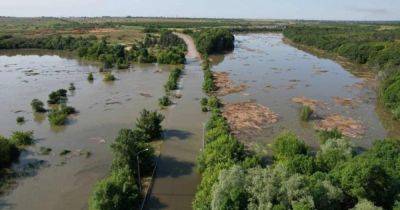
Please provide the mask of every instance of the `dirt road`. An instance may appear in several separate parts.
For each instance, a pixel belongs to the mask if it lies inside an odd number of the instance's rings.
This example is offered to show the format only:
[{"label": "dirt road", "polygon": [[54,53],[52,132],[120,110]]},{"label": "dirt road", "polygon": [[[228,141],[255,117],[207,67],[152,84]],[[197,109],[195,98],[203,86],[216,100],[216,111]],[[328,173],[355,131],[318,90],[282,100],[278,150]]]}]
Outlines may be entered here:
[{"label": "dirt road", "polygon": [[184,34],[175,32],[173,33],[179,37],[184,40],[187,46],[187,49],[188,51],[186,56],[189,58],[193,58],[200,59],[201,57],[199,52],[197,50],[194,41],[191,36]]}]

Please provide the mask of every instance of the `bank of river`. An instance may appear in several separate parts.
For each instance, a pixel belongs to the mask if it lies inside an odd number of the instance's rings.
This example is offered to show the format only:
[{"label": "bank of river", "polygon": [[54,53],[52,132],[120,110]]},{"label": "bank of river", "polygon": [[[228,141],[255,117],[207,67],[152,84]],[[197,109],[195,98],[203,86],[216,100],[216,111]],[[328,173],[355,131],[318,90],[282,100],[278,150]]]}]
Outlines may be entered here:
[{"label": "bank of river", "polygon": [[360,69],[349,70],[332,60],[318,57],[295,48],[283,42],[282,34],[242,34],[236,36],[235,49],[232,53],[222,56],[212,56],[214,65],[212,71],[221,72],[227,72],[235,84],[248,86],[244,91],[223,96],[222,100],[227,103],[246,101],[254,101],[269,108],[280,117],[278,122],[267,126],[258,132],[258,135],[250,137],[242,136],[242,140],[252,145],[265,145],[271,143],[274,137],[281,132],[289,130],[294,132],[312,146],[317,147],[319,143],[314,126],[315,121],[308,123],[302,122],[299,118],[300,105],[293,102],[294,97],[304,97],[317,100],[323,104],[318,111],[320,118],[335,114],[358,121],[364,128],[364,134],[358,138],[353,139],[356,145],[363,147],[369,147],[374,140],[383,138],[387,136],[396,136],[396,131],[399,126],[389,118],[377,103],[376,82],[373,75]]},{"label": "bank of river", "polygon": [[[5,51],[0,56],[0,112],[2,116],[0,120],[0,134],[7,136],[13,131],[20,130],[33,130],[37,141],[35,145],[22,154],[20,163],[14,166],[22,175],[17,179],[16,186],[5,195],[0,198],[0,209],[86,209],[88,197],[95,182],[108,174],[112,158],[109,146],[121,128],[131,128],[142,109],[158,109],[158,98],[164,94],[163,84],[167,81],[170,66],[138,65],[126,70],[116,70],[112,72],[118,79],[113,82],[104,82],[98,66],[48,52],[38,51]],[[45,115],[32,113],[30,102],[34,97],[46,102],[49,92],[61,88],[67,88],[70,82],[75,84],[76,90],[72,93],[68,93],[68,104],[76,108],[80,112],[70,120],[67,126],[59,127],[51,127]],[[40,146],[52,148],[52,152],[48,155],[39,155]],[[24,116],[27,122],[22,125],[16,125],[16,116]],[[95,79],[92,84],[86,80],[88,72],[93,72]],[[58,155],[64,149],[71,150],[70,154],[63,156]],[[86,157],[86,152],[91,152],[90,157]]]}]

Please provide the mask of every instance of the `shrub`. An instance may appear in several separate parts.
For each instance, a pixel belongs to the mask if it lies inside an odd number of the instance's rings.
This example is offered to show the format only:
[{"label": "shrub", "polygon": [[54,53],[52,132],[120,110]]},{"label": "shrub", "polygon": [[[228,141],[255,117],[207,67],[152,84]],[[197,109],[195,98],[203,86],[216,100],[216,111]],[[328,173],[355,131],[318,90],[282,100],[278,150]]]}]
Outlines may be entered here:
[{"label": "shrub", "polygon": [[88,75],[87,80],[89,81],[93,81],[94,79],[93,74],[91,71]]},{"label": "shrub", "polygon": [[213,109],[220,108],[221,104],[218,98],[214,96],[212,96],[208,99],[207,104],[207,106],[211,109]]},{"label": "shrub", "polygon": [[160,98],[159,99],[159,105],[162,107],[170,106],[172,103],[172,101],[170,100],[168,96],[164,96]]},{"label": "shrub", "polygon": [[20,131],[16,131],[14,132],[13,132],[10,138],[10,141],[16,145],[19,146],[26,146],[30,145],[34,143],[33,131],[26,131],[28,132]]},{"label": "shrub", "polygon": [[400,120],[400,105],[397,106],[397,107],[392,110],[393,118],[396,120]]},{"label": "shrub", "polygon": [[172,90],[176,90],[178,87],[178,80],[182,72],[183,71],[179,68],[176,68],[170,72],[168,80],[164,87],[165,87],[166,92],[168,92]]},{"label": "shrub", "polygon": [[25,118],[22,116],[20,116],[16,118],[16,122],[19,124],[23,124],[25,122]]},{"label": "shrub", "polygon": [[300,117],[302,121],[309,121],[314,111],[308,106],[303,106],[300,111]]},{"label": "shrub", "polygon": [[48,119],[51,125],[56,126],[58,126],[65,125],[68,117],[68,114],[64,112],[61,110],[56,109],[52,109],[49,114],[48,117]]},{"label": "shrub", "polygon": [[63,104],[60,106],[60,112],[61,112],[68,115],[73,114],[77,113],[76,112],[76,109],[75,108],[71,106],[67,106]]},{"label": "shrub", "polygon": [[203,97],[200,101],[201,106],[207,106],[208,104],[208,99],[205,97]]},{"label": "shrub", "polygon": [[67,91],[64,89],[60,89],[56,91],[53,91],[49,96],[49,98],[47,102],[50,104],[61,104],[66,102],[67,100]]},{"label": "shrub", "polygon": [[16,145],[8,139],[0,135],[0,168],[8,167],[12,162],[18,159],[20,152]]},{"label": "shrub", "polygon": [[164,119],[164,116],[156,111],[149,111],[145,109],[140,113],[140,117],[137,119],[136,124],[136,128],[141,131],[144,135],[148,136],[150,140],[156,139],[161,137],[162,135],[162,128],[161,124]]},{"label": "shrub", "polygon": [[49,155],[52,150],[51,148],[45,147],[40,147],[40,154],[43,155]]},{"label": "shrub", "polygon": [[207,54],[220,53],[225,51],[232,50],[234,47],[234,37],[232,33],[227,29],[204,29],[194,34],[195,43],[197,48],[199,52],[203,54]]},{"label": "shrub", "polygon": [[318,131],[318,135],[320,139],[322,142],[323,143],[327,141],[329,139],[339,139],[343,138],[343,136],[341,132],[336,128],[334,129],[329,131],[329,130]]},{"label": "shrub", "polygon": [[274,153],[274,157],[279,160],[283,160],[288,158],[292,158],[297,155],[305,155],[308,153],[308,149],[304,142],[298,139],[296,135],[292,133],[283,133],[276,138],[272,146],[273,151]]},{"label": "shrub", "polygon": [[118,210],[135,209],[139,209],[140,197],[140,193],[134,178],[133,179],[132,174],[127,167],[113,171],[110,176],[98,182],[95,186],[92,194],[89,200],[89,210]]},{"label": "shrub", "polygon": [[104,81],[115,81],[116,79],[114,75],[110,72],[108,72],[104,74],[103,82]]},{"label": "shrub", "polygon": [[72,91],[76,90],[76,88],[74,84],[75,83],[70,83],[68,90]]},{"label": "shrub", "polygon": [[44,103],[41,101],[37,99],[33,99],[31,103],[31,105],[32,109],[36,112],[40,112],[40,113],[48,111],[44,108]]}]

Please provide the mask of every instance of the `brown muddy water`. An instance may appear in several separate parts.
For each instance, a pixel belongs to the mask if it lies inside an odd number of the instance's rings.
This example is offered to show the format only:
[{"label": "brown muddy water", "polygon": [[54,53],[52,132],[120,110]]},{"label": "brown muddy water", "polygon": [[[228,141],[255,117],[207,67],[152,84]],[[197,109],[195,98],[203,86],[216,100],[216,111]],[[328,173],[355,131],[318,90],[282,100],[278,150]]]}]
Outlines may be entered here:
[{"label": "brown muddy water", "polygon": [[[112,157],[109,147],[120,129],[132,127],[142,108],[153,109],[158,109],[158,98],[164,94],[163,84],[167,81],[170,66],[144,65],[136,65],[127,70],[116,70],[112,72],[118,79],[113,82],[104,82],[96,64],[82,62],[64,55],[57,55],[41,51],[5,51],[0,56],[0,135],[9,136],[12,131],[21,130],[33,130],[37,141],[35,146],[29,147],[27,151],[22,154],[20,163],[14,166],[21,175],[17,180],[16,186],[0,198],[0,209],[87,209],[87,200],[95,182],[108,174]],[[51,127],[45,115],[33,114],[30,105],[31,100],[35,98],[46,101],[50,92],[62,88],[68,88],[70,82],[75,84],[76,90],[72,93],[68,92],[68,104],[76,108],[80,112],[70,120],[67,126],[59,127]],[[39,155],[40,146],[52,148],[52,152],[48,155]],[[16,125],[16,119],[19,115],[25,117],[26,123],[22,125]],[[93,72],[95,80],[91,83],[86,80],[88,72]],[[72,153],[61,157],[59,153],[66,148]],[[90,157],[86,157],[86,151],[91,153]]]},{"label": "brown muddy water", "polygon": [[[212,57],[214,63],[213,70],[228,72],[231,79],[236,85],[243,84],[247,85],[247,89],[241,92],[232,94],[222,97],[224,102],[254,101],[268,107],[279,116],[279,121],[275,124],[269,125],[264,128],[255,136],[240,136],[242,140],[254,146],[263,145],[271,143],[276,135],[284,131],[293,131],[314,148],[318,146],[317,134],[313,126],[314,122],[301,122],[299,115],[300,105],[291,101],[293,97],[305,97],[318,100],[324,104],[324,108],[318,111],[318,115],[323,117],[332,114],[339,114],[345,117],[349,117],[359,121],[365,129],[365,134],[359,138],[352,139],[357,146],[368,147],[375,140],[390,136],[398,136],[399,124],[392,121],[390,115],[377,105],[376,83],[369,73],[365,75],[369,77],[357,76],[361,74],[356,70],[349,71],[333,60],[318,57],[298,49],[283,42],[282,34],[241,34],[236,36],[235,49],[232,53],[221,56]],[[345,106],[335,103],[336,97],[350,99],[356,103],[352,106]]]}]

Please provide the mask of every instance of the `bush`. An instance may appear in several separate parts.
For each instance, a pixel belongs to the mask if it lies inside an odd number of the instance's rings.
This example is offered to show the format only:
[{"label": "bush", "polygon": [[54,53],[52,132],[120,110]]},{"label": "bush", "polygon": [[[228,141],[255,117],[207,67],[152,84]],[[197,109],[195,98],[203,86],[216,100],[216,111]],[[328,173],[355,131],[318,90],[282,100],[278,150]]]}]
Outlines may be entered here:
[{"label": "bush", "polygon": [[339,139],[343,138],[343,136],[341,132],[336,128],[334,129],[329,131],[329,130],[318,131],[318,135],[322,143],[323,143],[330,139]]},{"label": "bush", "polygon": [[8,167],[13,162],[18,159],[20,152],[16,145],[8,139],[0,135],[0,168]]},{"label": "bush", "polygon": [[172,103],[172,102],[169,98],[168,96],[164,96],[160,98],[159,99],[159,105],[162,107],[166,107],[171,105]]},{"label": "bush", "polygon": [[88,75],[87,80],[89,81],[93,81],[94,79],[93,74],[91,71]]},{"label": "bush", "polygon": [[47,102],[50,104],[61,104],[66,102],[67,100],[67,90],[63,89],[58,89],[60,90],[54,91],[49,95],[49,98]]},{"label": "bush", "polygon": [[76,112],[76,109],[75,108],[71,106],[67,106],[63,104],[61,105],[60,106],[60,112],[61,112],[68,115],[73,114],[77,113]]},{"label": "bush", "polygon": [[208,99],[205,97],[203,97],[200,101],[201,106],[207,106],[208,104]]},{"label": "bush", "polygon": [[297,155],[305,155],[308,153],[308,149],[304,142],[298,139],[296,135],[292,133],[283,133],[277,137],[273,143],[272,148],[274,153],[274,157],[278,160],[283,160],[288,158],[292,158]]},{"label": "bush", "polygon": [[178,80],[182,72],[182,69],[178,68],[175,68],[170,72],[168,80],[164,87],[165,87],[166,92],[168,92],[172,90],[176,90],[178,87]]},{"label": "bush", "polygon": [[16,118],[16,122],[19,124],[23,124],[25,122],[25,118],[22,116],[20,116]]},{"label": "bush", "polygon": [[133,179],[132,174],[127,167],[112,171],[112,175],[102,180],[95,185],[93,192],[89,200],[89,210],[118,210],[135,209],[139,209],[140,199],[140,193],[134,178]]},{"label": "bush", "polygon": [[37,99],[33,99],[31,103],[31,105],[32,109],[36,112],[38,112],[42,113],[47,111],[44,107],[44,103],[41,101]]},{"label": "bush", "polygon": [[323,171],[327,172],[331,170],[341,163],[351,159],[355,154],[354,146],[353,145],[349,140],[345,139],[329,139],[325,141],[325,143],[321,145],[321,149],[317,152],[316,159],[317,164],[321,171]]},{"label": "bush", "polygon": [[110,72],[108,72],[104,74],[103,82],[104,81],[115,81],[116,79],[114,75]]},{"label": "bush", "polygon": [[300,111],[300,117],[302,121],[309,121],[314,111],[308,106],[303,106]]},{"label": "bush", "polygon": [[33,131],[26,131],[28,132],[20,131],[17,131],[13,132],[10,138],[10,141],[17,146],[25,146],[32,145],[34,142]]},{"label": "bush", "polygon": [[149,137],[149,140],[153,140],[156,139],[161,138],[162,134],[162,128],[161,124],[164,119],[164,116],[156,111],[149,111],[145,109],[140,113],[140,117],[137,119],[136,124],[136,128],[141,131],[145,135]]},{"label": "bush", "polygon": [[70,83],[68,90],[72,91],[76,90],[76,88],[74,84],[75,83]]},{"label": "bush", "polygon": [[49,114],[48,117],[48,119],[51,125],[56,126],[58,126],[65,125],[67,121],[68,116],[69,115],[61,110],[56,109],[52,109]]}]

